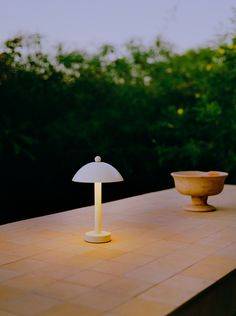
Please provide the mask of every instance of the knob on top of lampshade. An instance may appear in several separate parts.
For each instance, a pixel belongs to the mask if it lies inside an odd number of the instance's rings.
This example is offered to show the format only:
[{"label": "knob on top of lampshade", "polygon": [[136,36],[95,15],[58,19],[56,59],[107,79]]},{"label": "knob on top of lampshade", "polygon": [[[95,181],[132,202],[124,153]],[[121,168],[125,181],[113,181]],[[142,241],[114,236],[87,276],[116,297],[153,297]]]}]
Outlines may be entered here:
[{"label": "knob on top of lampshade", "polygon": [[123,181],[123,177],[121,175],[114,167],[107,163],[101,161],[101,157],[99,156],[95,156],[95,161],[87,164],[80,168],[74,176],[72,180],[72,181],[77,182],[93,183],[98,182],[104,183],[107,182],[116,182]]}]

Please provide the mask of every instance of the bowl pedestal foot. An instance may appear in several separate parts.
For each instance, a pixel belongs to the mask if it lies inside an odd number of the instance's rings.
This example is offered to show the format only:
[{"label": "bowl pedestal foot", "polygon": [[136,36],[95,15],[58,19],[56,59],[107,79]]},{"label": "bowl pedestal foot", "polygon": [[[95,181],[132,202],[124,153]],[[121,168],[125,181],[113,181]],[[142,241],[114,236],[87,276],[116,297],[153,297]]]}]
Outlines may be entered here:
[{"label": "bowl pedestal foot", "polygon": [[184,210],[188,211],[201,212],[208,212],[215,211],[216,209],[214,206],[207,204],[207,200],[208,196],[191,196],[192,202],[192,204],[184,207]]}]

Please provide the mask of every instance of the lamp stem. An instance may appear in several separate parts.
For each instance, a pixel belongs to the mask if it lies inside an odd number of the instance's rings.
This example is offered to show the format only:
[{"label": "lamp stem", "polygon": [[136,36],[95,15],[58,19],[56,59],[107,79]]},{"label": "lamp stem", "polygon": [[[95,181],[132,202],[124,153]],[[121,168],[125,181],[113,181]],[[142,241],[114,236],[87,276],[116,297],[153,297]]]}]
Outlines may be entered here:
[{"label": "lamp stem", "polygon": [[97,234],[101,233],[102,229],[102,213],[101,192],[102,188],[101,187],[101,183],[96,183],[98,182],[94,183],[94,188],[95,206],[95,230]]}]

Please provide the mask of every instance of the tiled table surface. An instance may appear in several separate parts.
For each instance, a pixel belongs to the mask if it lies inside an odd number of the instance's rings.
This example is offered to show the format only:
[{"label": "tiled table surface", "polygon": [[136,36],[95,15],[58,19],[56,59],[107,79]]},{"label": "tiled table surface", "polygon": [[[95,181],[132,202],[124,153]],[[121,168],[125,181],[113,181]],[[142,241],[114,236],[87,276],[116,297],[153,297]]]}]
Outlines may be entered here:
[{"label": "tiled table surface", "polygon": [[112,232],[112,242],[105,244],[90,244],[83,241],[83,233],[93,228],[93,206],[0,226],[0,316],[29,315],[48,316],[73,315],[92,316],[100,315],[107,316],[151,316],[166,315],[215,282],[236,268],[236,186],[226,185],[223,192],[218,196],[210,197],[209,201],[218,207],[217,212],[205,213],[197,213],[185,212],[181,207],[189,201],[189,197],[182,196],[173,189],[156,192],[109,203],[103,205],[103,218],[104,228]]}]

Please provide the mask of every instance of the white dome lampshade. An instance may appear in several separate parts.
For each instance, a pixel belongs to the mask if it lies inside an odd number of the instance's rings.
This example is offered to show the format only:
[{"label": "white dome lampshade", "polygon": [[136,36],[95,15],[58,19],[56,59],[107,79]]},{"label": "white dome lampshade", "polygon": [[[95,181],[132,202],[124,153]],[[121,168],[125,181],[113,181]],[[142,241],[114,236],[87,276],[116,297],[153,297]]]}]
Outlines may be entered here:
[{"label": "white dome lampshade", "polygon": [[90,183],[94,183],[95,205],[95,222],[94,226],[95,226],[93,231],[86,232],[84,237],[85,241],[95,243],[102,243],[111,241],[111,233],[106,231],[102,231],[102,212],[101,189],[101,183],[116,182],[123,181],[123,178],[119,172],[111,165],[101,161],[101,157],[97,156],[95,158],[95,162],[91,162],[80,168],[74,176],[72,181],[77,182]]},{"label": "white dome lampshade", "polygon": [[72,181],[76,182],[93,183],[98,182],[102,183],[115,182],[123,181],[123,179],[121,175],[114,167],[107,163],[103,162],[101,162],[101,157],[97,156],[95,158],[95,162],[92,162],[87,164],[80,168],[74,176],[72,180]]}]

